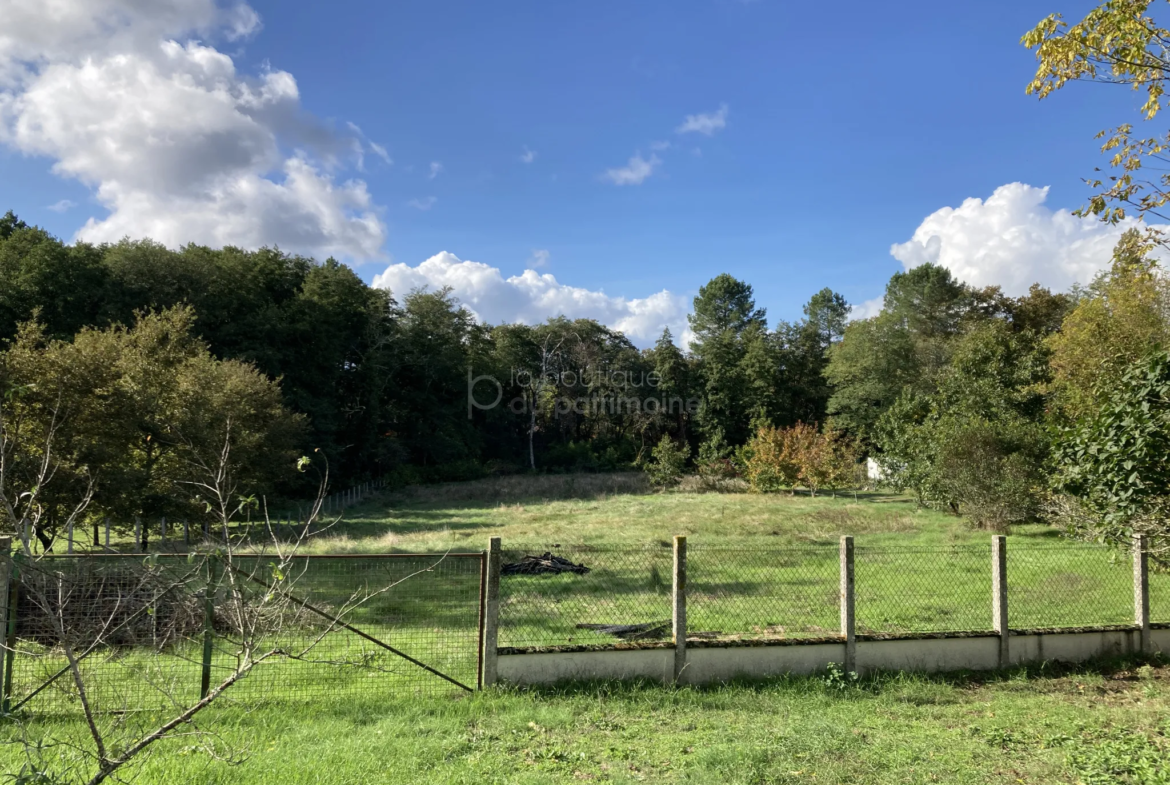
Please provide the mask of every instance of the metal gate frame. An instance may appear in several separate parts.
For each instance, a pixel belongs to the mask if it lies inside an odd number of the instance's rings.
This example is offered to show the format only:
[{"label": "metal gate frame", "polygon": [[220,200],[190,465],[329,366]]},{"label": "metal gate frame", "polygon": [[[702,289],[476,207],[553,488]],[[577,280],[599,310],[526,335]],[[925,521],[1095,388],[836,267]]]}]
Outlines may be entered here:
[{"label": "metal gate frame", "polygon": [[[482,690],[484,686],[484,668],[489,558],[487,551],[438,554],[411,553],[371,554],[307,554],[295,557],[310,562],[315,560],[364,559],[368,560],[433,558],[476,559],[480,564],[479,591],[477,613],[476,684],[473,688],[356,627],[294,595],[289,596],[297,605],[370,642],[398,657],[468,692]],[[16,711],[69,671],[68,667],[61,669],[13,705],[13,667],[16,654],[15,643],[17,623],[16,612],[20,587],[19,555],[11,553],[10,539],[0,537],[0,559],[0,636],[3,644],[0,650],[0,712],[5,713]],[[147,554],[105,553],[57,554],[48,557],[54,560],[71,561],[133,559]],[[201,697],[205,696],[209,686],[206,673],[208,662],[205,666],[201,687]],[[251,580],[269,589],[269,585],[255,576],[245,575]],[[79,654],[79,661],[86,658],[97,649],[93,648]],[[162,555],[180,557],[185,554],[175,553]],[[263,556],[245,555],[245,559]]]}]

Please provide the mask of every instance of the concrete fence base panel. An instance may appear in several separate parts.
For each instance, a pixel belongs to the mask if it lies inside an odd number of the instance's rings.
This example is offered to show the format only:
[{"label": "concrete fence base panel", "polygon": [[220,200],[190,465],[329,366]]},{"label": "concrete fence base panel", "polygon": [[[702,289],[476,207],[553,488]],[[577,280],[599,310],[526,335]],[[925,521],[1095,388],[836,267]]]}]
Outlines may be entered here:
[{"label": "concrete fence base panel", "polygon": [[[498,657],[498,680],[519,685],[538,685],[577,680],[616,680],[647,679],[670,684],[675,680],[675,648],[655,648],[600,651],[501,653]],[[689,646],[678,683],[698,685],[725,682],[735,679],[814,674],[845,660],[845,643],[787,641],[783,645],[719,646]],[[901,670],[922,672],[989,671],[1000,667],[1001,638],[992,632],[986,635],[858,640],[856,644],[856,669],[858,673]],[[1046,661],[1076,663],[1103,657],[1137,654],[1141,649],[1141,629],[1114,629],[1064,632],[1030,632],[1010,635],[1011,665],[1021,665]],[[1152,652],[1170,652],[1170,629],[1155,629],[1149,633]]]}]

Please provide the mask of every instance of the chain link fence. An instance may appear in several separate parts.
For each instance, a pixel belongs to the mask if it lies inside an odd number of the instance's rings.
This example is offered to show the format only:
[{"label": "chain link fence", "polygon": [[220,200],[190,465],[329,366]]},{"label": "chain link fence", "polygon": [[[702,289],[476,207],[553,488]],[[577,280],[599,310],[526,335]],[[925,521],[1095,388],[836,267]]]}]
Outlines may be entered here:
[{"label": "chain link fence", "polygon": [[886,634],[930,632],[984,631],[992,629],[991,596],[991,545],[961,545],[934,547],[867,547],[858,545],[855,552],[856,622],[859,634]]},{"label": "chain link fence", "polygon": [[[670,638],[672,553],[669,542],[636,547],[558,546],[505,546],[501,584],[500,645],[506,647],[531,648],[609,645]],[[773,547],[731,542],[711,545],[691,542],[688,547],[687,568],[688,639],[763,641],[840,635],[840,562],[838,544],[798,547]],[[855,550],[855,608],[857,633],[863,635],[898,635],[924,633],[987,632],[993,630],[991,543],[931,546],[857,546]],[[1132,553],[1103,546],[1076,543],[1037,544],[1012,540],[1007,549],[1009,625],[1016,629],[1133,625],[1135,616]],[[1150,570],[1152,621],[1170,621],[1170,574]],[[588,572],[552,571],[510,575],[506,566],[545,556],[588,568]]]},{"label": "chain link fence", "polygon": [[688,637],[724,640],[760,640],[827,636],[836,635],[839,629],[839,564],[836,550],[822,547],[762,548],[745,545],[716,545],[692,544],[688,546],[687,569]]},{"label": "chain link fence", "polygon": [[1132,553],[1090,544],[1035,544],[1010,542],[1007,552],[1007,566],[1010,627],[1022,629],[1126,625],[1134,624],[1134,573]]},{"label": "chain link fence", "polygon": [[1170,568],[1156,562],[1151,557],[1149,576],[1151,616],[1152,623],[1170,624]]},{"label": "chain link fence", "polygon": [[[499,646],[506,647],[550,647],[608,645],[625,642],[643,642],[670,638],[672,573],[673,555],[669,541],[640,547],[514,545],[505,541],[501,555]],[[538,562],[548,553],[585,570],[573,572],[568,566],[541,567]]]}]

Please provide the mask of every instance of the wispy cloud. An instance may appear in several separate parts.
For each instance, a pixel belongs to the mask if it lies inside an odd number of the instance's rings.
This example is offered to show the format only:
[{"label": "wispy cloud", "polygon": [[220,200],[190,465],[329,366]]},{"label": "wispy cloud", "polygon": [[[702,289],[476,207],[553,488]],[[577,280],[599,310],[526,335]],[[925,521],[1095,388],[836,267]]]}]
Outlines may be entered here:
[{"label": "wispy cloud", "polygon": [[76,206],[76,203],[68,199],[63,199],[46,208],[55,212],[62,213]]},{"label": "wispy cloud", "polygon": [[391,165],[393,162],[385,147],[373,142],[369,142],[370,150],[383,160],[386,164]]},{"label": "wispy cloud", "polygon": [[628,164],[624,167],[608,169],[603,176],[616,185],[639,185],[651,176],[655,168],[661,164],[661,160],[657,156],[652,154],[649,159],[643,158],[641,153],[637,153],[629,159]]},{"label": "wispy cloud", "polygon": [[698,133],[711,137],[715,132],[725,128],[729,109],[727,104],[722,104],[716,112],[688,115],[681,124],[675,129],[677,134]]},{"label": "wispy cloud", "polygon": [[650,147],[651,151],[663,151],[671,149],[673,145],[669,140],[662,140],[651,142]]},{"label": "wispy cloud", "polygon": [[537,157],[537,153],[526,146],[524,146],[524,151],[520,157],[520,161],[526,164],[532,164]]},{"label": "wispy cloud", "polygon": [[437,161],[433,161],[430,163],[428,179],[435,179],[444,169],[443,165]]},{"label": "wispy cloud", "polygon": [[533,251],[528,264],[528,269],[538,269],[548,266],[550,258],[550,252],[545,249],[537,249]]},{"label": "wispy cloud", "polygon": [[433,196],[426,196],[428,197],[416,198],[411,199],[407,204],[412,207],[421,211],[426,211],[432,208],[437,202],[437,197]]}]

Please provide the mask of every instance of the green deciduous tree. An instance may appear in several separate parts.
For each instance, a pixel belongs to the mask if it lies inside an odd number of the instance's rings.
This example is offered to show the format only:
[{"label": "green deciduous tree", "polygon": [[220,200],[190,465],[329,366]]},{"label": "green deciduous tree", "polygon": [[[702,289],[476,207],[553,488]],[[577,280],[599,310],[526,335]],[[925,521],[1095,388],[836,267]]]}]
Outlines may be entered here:
[{"label": "green deciduous tree", "polygon": [[1075,506],[1065,506],[1061,519],[1079,535],[1125,543],[1134,532],[1152,536],[1159,551],[1170,551],[1170,371],[1170,354],[1160,350],[1131,362],[1116,381],[1099,385],[1097,408],[1064,432],[1057,451],[1055,488],[1076,500]]},{"label": "green deciduous tree", "polygon": [[1070,421],[1096,410],[1101,402],[1097,394],[1104,389],[1099,383],[1102,378],[1117,380],[1123,367],[1148,354],[1151,349],[1166,345],[1170,335],[1170,284],[1154,260],[1147,255],[1148,247],[1138,232],[1131,230],[1124,235],[1116,248],[1112,265],[1089,286],[1074,309],[1063,321],[1062,329],[1051,337],[1053,384],[1056,405]]},{"label": "green deciduous tree", "polygon": [[[1081,21],[1071,26],[1058,14],[1049,15],[1022,37],[1022,44],[1035,51],[1039,66],[1026,91],[1042,100],[1071,82],[1086,81],[1128,86],[1145,96],[1139,112],[1143,121],[1154,121],[1165,105],[1166,82],[1170,74],[1170,32],[1158,26],[1149,11],[1155,0],[1108,0],[1090,11]],[[1131,123],[1122,123],[1097,135],[1105,140],[1101,151],[1110,155],[1109,166],[1114,174],[1104,177],[1097,173],[1086,181],[1096,191],[1081,214],[1095,214],[1110,222],[1117,222],[1131,214],[1165,216],[1163,208],[1170,199],[1170,175],[1165,171],[1170,135],[1156,131],[1148,134],[1136,133]]]},{"label": "green deciduous tree", "polygon": [[[132,328],[84,329],[71,340],[51,339],[38,323],[27,323],[0,358],[0,392],[4,397],[4,411],[0,412],[1,514],[5,528],[15,529],[28,519],[46,547],[69,518],[86,512],[115,514],[125,521],[134,515],[197,514],[213,501],[218,506],[269,492],[293,470],[294,456],[304,436],[302,419],[284,407],[279,386],[247,363],[216,359],[192,333],[193,314],[188,307],[141,315]],[[207,490],[212,480],[232,490],[232,499],[208,499]]]},{"label": "green deciduous tree", "polygon": [[1034,332],[1014,332],[1010,324],[998,319],[980,323],[955,341],[948,366],[940,372],[936,389],[923,391],[908,387],[879,419],[875,429],[875,438],[887,476],[894,485],[913,490],[923,503],[967,514],[976,525],[997,529],[1032,518],[1038,513],[1048,448],[1047,432],[1043,423],[1045,404],[1042,389],[1048,377],[1047,351]]}]

